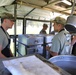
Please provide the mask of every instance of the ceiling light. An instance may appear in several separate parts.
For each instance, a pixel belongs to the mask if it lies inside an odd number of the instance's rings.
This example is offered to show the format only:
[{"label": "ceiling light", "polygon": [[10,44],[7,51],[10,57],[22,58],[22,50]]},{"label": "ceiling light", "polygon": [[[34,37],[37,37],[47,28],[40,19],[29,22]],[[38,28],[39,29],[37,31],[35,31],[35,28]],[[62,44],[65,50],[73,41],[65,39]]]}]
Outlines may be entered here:
[{"label": "ceiling light", "polygon": [[72,3],[66,0],[62,0],[62,2],[68,5],[72,5],[70,4]]}]

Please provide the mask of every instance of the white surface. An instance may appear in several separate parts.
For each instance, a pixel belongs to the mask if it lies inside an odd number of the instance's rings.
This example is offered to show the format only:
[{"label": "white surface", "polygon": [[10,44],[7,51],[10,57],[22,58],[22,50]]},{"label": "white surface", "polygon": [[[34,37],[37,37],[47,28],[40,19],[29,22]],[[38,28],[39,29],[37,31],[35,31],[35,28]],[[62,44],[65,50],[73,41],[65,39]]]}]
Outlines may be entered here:
[{"label": "white surface", "polygon": [[14,75],[61,75],[58,73],[53,69],[46,64],[35,56],[33,55],[34,56],[24,57],[15,59],[3,61],[4,66]]},{"label": "white surface", "polygon": [[10,5],[14,0],[0,0],[0,6]]}]

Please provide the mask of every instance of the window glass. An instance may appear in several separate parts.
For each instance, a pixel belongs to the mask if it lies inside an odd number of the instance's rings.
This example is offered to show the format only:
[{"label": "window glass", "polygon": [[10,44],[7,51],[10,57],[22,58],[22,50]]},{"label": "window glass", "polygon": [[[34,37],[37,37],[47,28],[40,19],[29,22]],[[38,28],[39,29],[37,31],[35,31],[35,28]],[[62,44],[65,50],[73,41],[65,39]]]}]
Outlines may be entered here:
[{"label": "window glass", "polygon": [[[22,34],[23,32],[23,20],[16,20],[16,32],[17,36],[18,34]],[[14,35],[14,24],[12,28],[13,29],[8,29],[8,31],[7,31],[10,35]]]},{"label": "window glass", "polygon": [[49,34],[50,22],[42,22],[36,21],[27,20],[26,23],[26,34],[39,34],[39,33],[43,27],[43,24],[45,23],[49,26],[48,27],[46,31],[48,35]]},{"label": "window glass", "polygon": [[51,32],[55,30],[54,29],[53,24],[55,23],[52,23],[51,28]]}]

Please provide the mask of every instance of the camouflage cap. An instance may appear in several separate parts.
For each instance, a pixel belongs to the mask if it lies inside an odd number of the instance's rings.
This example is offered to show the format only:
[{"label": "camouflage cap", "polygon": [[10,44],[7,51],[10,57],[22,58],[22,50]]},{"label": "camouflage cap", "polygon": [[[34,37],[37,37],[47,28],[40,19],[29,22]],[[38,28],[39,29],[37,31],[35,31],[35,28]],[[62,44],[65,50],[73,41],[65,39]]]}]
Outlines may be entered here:
[{"label": "camouflage cap", "polygon": [[12,14],[6,13],[2,13],[1,18],[6,19],[10,19],[14,21],[15,21],[15,19]]},{"label": "camouflage cap", "polygon": [[57,17],[52,21],[58,23],[58,24],[62,24],[64,27],[66,23],[66,20],[63,18],[61,17]]}]

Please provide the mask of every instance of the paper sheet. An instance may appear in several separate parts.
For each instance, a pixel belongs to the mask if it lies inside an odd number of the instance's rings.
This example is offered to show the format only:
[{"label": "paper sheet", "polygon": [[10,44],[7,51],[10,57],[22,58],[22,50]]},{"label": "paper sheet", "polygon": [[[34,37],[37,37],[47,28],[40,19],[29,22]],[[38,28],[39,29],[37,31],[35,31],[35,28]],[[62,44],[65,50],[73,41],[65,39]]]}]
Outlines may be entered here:
[{"label": "paper sheet", "polygon": [[[49,66],[38,58],[37,57],[33,55],[34,56],[24,57],[15,59],[3,61],[4,66],[8,69],[8,66],[12,64],[12,65],[17,66],[14,68],[20,67],[18,68],[22,68],[21,69],[19,72],[21,71],[22,72],[21,70],[25,70],[25,73],[24,71],[25,74],[19,74],[22,75],[60,75],[60,74]],[[17,73],[16,75],[18,75]],[[17,68],[17,70],[18,70],[18,69]],[[14,75],[14,74],[13,73],[13,75]]]}]

